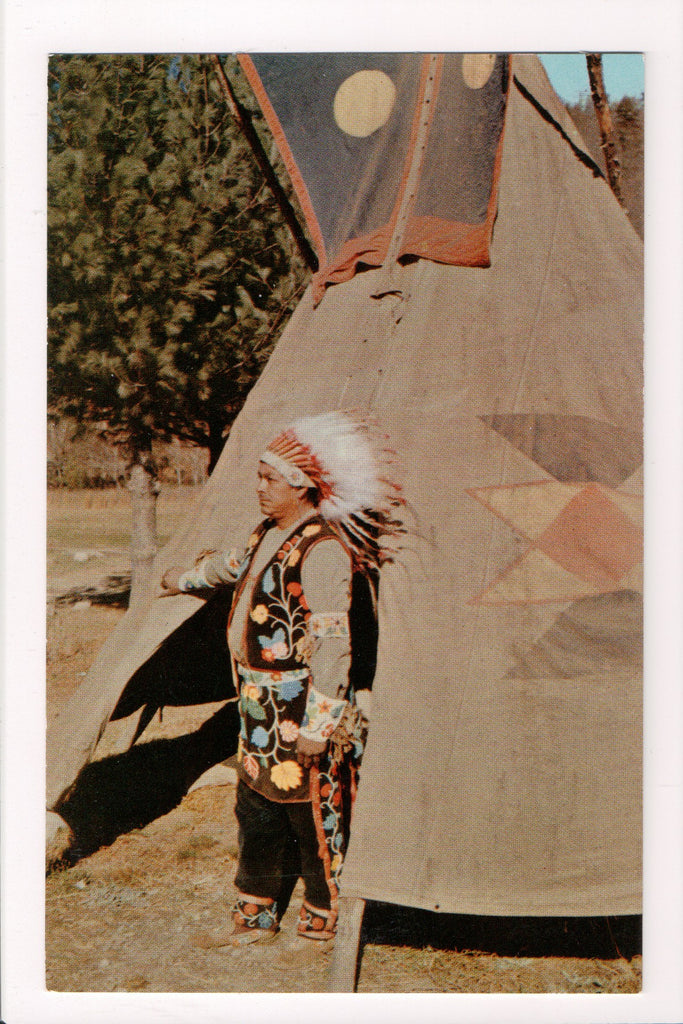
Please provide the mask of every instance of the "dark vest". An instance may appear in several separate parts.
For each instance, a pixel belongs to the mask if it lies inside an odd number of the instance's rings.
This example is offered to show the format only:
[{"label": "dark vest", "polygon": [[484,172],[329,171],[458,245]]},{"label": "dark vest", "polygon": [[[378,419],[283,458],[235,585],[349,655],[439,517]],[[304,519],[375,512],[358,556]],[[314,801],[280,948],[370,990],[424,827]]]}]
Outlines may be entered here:
[{"label": "dark vest", "polygon": [[[285,539],[273,558],[266,566],[254,583],[242,647],[247,657],[248,667],[263,671],[290,671],[304,668],[308,663],[308,622],[311,614],[301,585],[301,567],[308,553],[316,544],[333,538],[339,543],[337,535],[322,517],[315,515],[304,521]],[[252,536],[236,582],[232,608],[234,609],[247,581],[249,569],[270,522],[266,520],[257,529]]]},{"label": "dark vest", "polygon": [[254,582],[247,579],[258,547],[271,523],[267,519],[252,535],[235,584],[233,610],[248,582],[252,588],[249,611],[241,646],[253,674],[239,675],[240,740],[238,754],[238,775],[243,782],[269,799],[281,802],[310,801],[309,771],[297,763],[296,738],[305,713],[310,682],[309,670],[310,644],[308,625],[311,614],[301,585],[301,567],[307,555],[316,544],[337,537],[321,516],[311,516],[290,533]]}]

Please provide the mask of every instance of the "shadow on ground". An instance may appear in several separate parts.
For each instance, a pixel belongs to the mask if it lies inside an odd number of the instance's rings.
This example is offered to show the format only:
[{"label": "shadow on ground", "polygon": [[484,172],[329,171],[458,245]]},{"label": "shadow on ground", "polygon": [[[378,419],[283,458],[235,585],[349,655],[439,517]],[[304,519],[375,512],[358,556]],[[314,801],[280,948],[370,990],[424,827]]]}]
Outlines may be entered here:
[{"label": "shadow on ground", "polygon": [[[147,661],[140,666],[124,688],[111,715],[112,722],[139,713],[138,724],[130,747],[126,752],[87,763],[69,789],[53,808],[69,826],[74,837],[69,848],[60,858],[60,863],[72,864],[129,831],[144,826],[176,807],[196,780],[211,767],[236,753],[239,730],[239,720],[226,637],[226,627],[230,593],[221,591],[199,605],[197,611],[172,632]],[[135,743],[159,709],[168,706],[192,706],[222,701],[229,701],[194,732],[174,738]]]},{"label": "shadow on ground", "polygon": [[642,918],[638,915],[611,917],[502,917],[442,914],[375,902],[367,902],[361,938],[361,944],[427,947],[437,950],[474,950],[506,957],[568,957],[606,959],[630,959],[642,952]]},{"label": "shadow on ground", "polygon": [[[74,837],[59,866],[70,866],[133,829],[141,828],[178,806],[194,782],[208,769],[236,752],[239,723],[237,709],[225,633],[230,592],[215,595],[168,637],[152,657],[135,673],[121,695],[111,718],[116,719],[141,711],[137,738],[159,708],[169,704],[180,706],[222,700],[230,700],[195,732],[180,737],[135,744],[125,753],[89,763],[55,809],[70,827]],[[361,957],[363,945],[470,951],[506,957],[567,957],[608,960],[633,958],[642,951],[642,920],[640,916],[572,918],[554,917],[499,917],[444,914],[367,901],[361,938]],[[127,599],[127,578],[111,576],[97,594],[78,590],[62,596],[65,603],[82,598],[114,605]],[[290,873],[293,885],[300,868],[293,858]]]},{"label": "shadow on ground", "polygon": [[228,703],[193,733],[176,738],[155,740],[134,746],[124,753],[90,763],[82,770],[72,788],[55,809],[71,828],[74,838],[63,859],[70,865],[105,845],[109,845],[121,834],[144,826],[177,806],[195,781],[209,768],[231,756],[237,750],[238,714],[236,703]]}]

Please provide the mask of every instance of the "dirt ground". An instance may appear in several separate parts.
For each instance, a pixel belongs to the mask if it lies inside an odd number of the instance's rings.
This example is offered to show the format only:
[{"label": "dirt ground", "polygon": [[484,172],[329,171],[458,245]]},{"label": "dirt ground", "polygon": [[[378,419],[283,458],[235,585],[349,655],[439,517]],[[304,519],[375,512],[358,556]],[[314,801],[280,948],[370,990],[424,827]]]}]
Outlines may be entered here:
[{"label": "dirt ground", "polygon": [[[49,871],[46,884],[46,982],[49,990],[83,992],[321,992],[328,987],[331,952],[327,945],[299,940],[294,932],[301,893],[297,886],[279,936],[270,944],[235,949],[212,945],[229,926],[237,850],[237,831],[233,813],[234,783],[228,762],[214,771],[217,783],[190,790],[149,820],[120,827],[119,835],[96,831],[73,852],[69,861]],[[498,992],[635,993],[641,989],[640,922],[637,918],[562,919],[484,918],[443,915],[369,903],[364,918],[357,982],[357,992]],[[87,599],[59,602],[59,595],[126,572],[125,527],[113,538],[111,524],[122,512],[117,502],[109,509],[95,505],[88,535],[85,497],[60,498],[49,507],[48,552],[47,681],[48,719],[78,687],[95,655],[124,612],[119,603],[101,605]],[[198,729],[220,706],[197,709],[169,709],[142,734],[143,755]],[[107,817],[107,807],[93,805],[95,817]],[[110,531],[108,544],[98,540],[98,530]],[[107,764],[106,733],[101,755],[100,767]]]}]

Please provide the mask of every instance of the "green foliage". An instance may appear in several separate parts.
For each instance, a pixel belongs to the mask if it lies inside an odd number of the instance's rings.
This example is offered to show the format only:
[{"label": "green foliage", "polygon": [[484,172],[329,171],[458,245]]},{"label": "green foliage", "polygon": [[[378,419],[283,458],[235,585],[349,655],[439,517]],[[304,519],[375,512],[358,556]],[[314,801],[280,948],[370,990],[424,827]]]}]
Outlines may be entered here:
[{"label": "green foliage", "polygon": [[183,439],[209,448],[214,462],[225,434],[262,367],[303,288],[307,273],[225,101],[207,56],[63,55],[51,58],[49,73],[48,173],[48,403],[52,412],[99,424],[134,453],[151,449],[152,440]]}]

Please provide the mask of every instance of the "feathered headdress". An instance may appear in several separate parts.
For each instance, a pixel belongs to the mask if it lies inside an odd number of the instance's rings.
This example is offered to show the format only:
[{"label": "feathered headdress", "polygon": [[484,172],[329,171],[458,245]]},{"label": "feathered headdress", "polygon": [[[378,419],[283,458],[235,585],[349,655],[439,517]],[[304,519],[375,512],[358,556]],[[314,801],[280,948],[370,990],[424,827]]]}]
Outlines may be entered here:
[{"label": "feathered headdress", "polygon": [[396,457],[384,438],[368,421],[336,411],[302,418],[293,423],[271,442],[261,459],[281,473],[291,486],[315,488],[318,495],[317,510],[348,546],[358,563],[376,567],[391,556],[392,549],[386,545],[389,538],[396,538],[403,530],[395,512],[403,503],[400,486],[390,475]]}]

